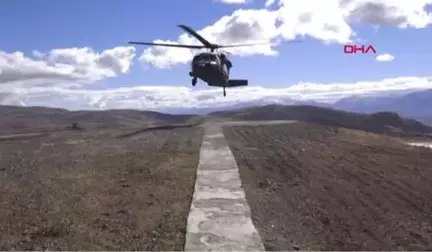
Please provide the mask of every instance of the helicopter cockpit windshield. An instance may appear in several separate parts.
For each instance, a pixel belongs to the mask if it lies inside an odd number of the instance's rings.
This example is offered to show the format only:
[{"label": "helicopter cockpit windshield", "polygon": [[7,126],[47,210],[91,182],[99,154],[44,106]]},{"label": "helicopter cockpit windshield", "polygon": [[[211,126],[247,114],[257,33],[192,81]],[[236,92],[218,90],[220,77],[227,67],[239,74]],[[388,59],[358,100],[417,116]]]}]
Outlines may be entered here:
[{"label": "helicopter cockpit windshield", "polygon": [[200,54],[195,56],[193,60],[194,63],[197,64],[204,64],[208,63],[213,64],[217,64],[218,62],[218,58],[215,54],[207,53],[202,53]]}]

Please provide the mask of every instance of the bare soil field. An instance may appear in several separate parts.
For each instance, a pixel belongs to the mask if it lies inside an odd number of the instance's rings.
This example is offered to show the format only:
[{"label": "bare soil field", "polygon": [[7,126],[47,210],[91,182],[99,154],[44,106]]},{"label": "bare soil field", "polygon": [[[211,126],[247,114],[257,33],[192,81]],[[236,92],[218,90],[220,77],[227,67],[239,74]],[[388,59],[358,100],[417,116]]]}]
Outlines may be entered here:
[{"label": "bare soil field", "polygon": [[225,127],[224,132],[239,166],[242,181],[251,210],[253,220],[262,238],[267,250],[427,250],[432,250],[432,149],[405,145],[398,139],[387,136],[340,128],[303,123],[292,124],[267,126],[247,126]]},{"label": "bare soil field", "polygon": [[0,143],[0,250],[183,250],[186,223],[193,191],[200,147],[203,133],[201,127],[150,131],[127,137],[116,137],[128,132],[117,129],[70,131],[54,132],[50,135],[28,139],[3,139]]},{"label": "bare soil field", "polygon": [[347,128],[377,133],[383,133],[404,135],[404,133],[415,134],[432,134],[432,128],[415,120],[401,117],[396,113],[390,112],[379,112],[371,114],[366,114],[337,110],[329,108],[305,105],[265,105],[267,106],[253,107],[231,111],[216,112],[211,114],[216,117],[238,120],[255,121],[262,120],[266,121],[273,120],[289,120],[300,121],[330,126],[342,127]]},{"label": "bare soil field", "polygon": [[0,104],[0,134],[44,133],[56,131],[62,131],[75,123],[80,127],[88,129],[101,130],[116,128],[141,128],[158,125],[195,123],[200,117],[193,115],[173,115],[161,113],[153,111],[131,110],[124,109],[92,111],[70,111],[58,108],[38,107],[4,106]]}]

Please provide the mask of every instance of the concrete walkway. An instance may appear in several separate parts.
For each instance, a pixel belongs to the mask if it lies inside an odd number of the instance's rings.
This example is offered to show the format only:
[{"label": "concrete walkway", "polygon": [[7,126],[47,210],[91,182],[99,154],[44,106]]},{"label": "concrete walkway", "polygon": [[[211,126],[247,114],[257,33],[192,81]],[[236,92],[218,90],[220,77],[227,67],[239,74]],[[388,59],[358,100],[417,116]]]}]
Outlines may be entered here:
[{"label": "concrete walkway", "polygon": [[263,251],[265,250],[260,237],[252,222],[250,215],[250,209],[247,203],[244,190],[242,189],[240,177],[237,165],[235,160],[221,130],[221,125],[206,126],[206,131],[200,153],[200,160],[198,168],[194,194],[188,219],[186,238],[185,251]]}]

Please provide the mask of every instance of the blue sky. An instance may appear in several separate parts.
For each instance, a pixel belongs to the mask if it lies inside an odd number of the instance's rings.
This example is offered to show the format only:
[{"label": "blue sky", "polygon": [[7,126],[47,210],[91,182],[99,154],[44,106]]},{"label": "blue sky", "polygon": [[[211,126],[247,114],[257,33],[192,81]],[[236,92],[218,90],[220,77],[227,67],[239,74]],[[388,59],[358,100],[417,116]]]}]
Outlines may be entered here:
[{"label": "blue sky", "polygon": [[[245,1],[246,3],[232,4],[214,0],[167,0],[149,1],[129,0],[115,1],[91,0],[57,1],[53,0],[35,1],[14,0],[0,2],[0,30],[3,35],[0,41],[0,49],[5,59],[0,65],[0,91],[8,95],[0,96],[0,104],[19,104],[23,105],[44,104],[42,92],[50,93],[50,97],[61,91],[62,95],[72,90],[79,90],[91,100],[92,90],[105,90],[106,99],[110,96],[111,106],[116,106],[112,93],[119,88],[166,86],[185,89],[195,105],[200,103],[197,97],[202,90],[212,90],[199,81],[199,88],[190,88],[189,67],[186,55],[177,55],[175,51],[156,52],[141,46],[134,48],[132,59],[119,61],[124,70],[112,70],[106,65],[96,73],[93,62],[74,63],[68,58],[68,67],[75,69],[69,75],[53,71],[59,71],[61,57],[49,60],[50,52],[55,49],[82,48],[89,47],[94,55],[118,47],[129,47],[127,42],[131,40],[152,41],[156,39],[176,41],[183,32],[176,25],[185,23],[199,31],[208,27],[209,40],[234,41],[229,33],[220,32],[214,36],[212,26],[223,17],[235,16],[243,18],[242,24],[261,25],[263,31],[247,31],[245,36],[252,32],[254,38],[262,38],[266,40],[283,39],[283,43],[271,49],[278,52],[277,56],[263,55],[267,49],[236,52],[231,57],[234,65],[232,78],[248,78],[252,92],[262,92],[263,97],[269,89],[273,99],[278,89],[285,89],[306,82],[316,85],[353,84],[364,81],[372,81],[378,85],[382,79],[411,77],[420,78],[429,77],[432,57],[428,57],[432,31],[429,25],[432,21],[431,17],[423,15],[428,13],[432,1],[424,0],[407,1],[395,0],[352,0],[350,9],[342,6],[342,0],[330,0],[324,5],[322,0],[283,0],[265,8],[266,0]],[[285,35],[265,35],[271,22],[257,18],[258,15],[246,15],[253,10],[266,15],[273,12],[282,15],[288,28],[281,29]],[[347,39],[353,39],[355,44],[371,44],[377,49],[377,55],[343,55],[343,45]],[[175,58],[167,68],[158,68],[153,61],[140,58],[145,48],[148,55]],[[14,52],[22,52],[29,65],[25,67],[18,65],[23,61],[9,60]],[[392,54],[395,60],[385,62],[375,60],[378,54]],[[235,90],[236,96],[229,101],[234,103],[251,96],[238,94]],[[295,35],[305,41],[300,44],[286,43]],[[40,69],[38,73],[32,63],[43,63],[48,70]],[[337,28],[338,32],[321,27],[323,22]],[[72,55],[68,52],[68,57],[90,58],[90,54]],[[176,102],[164,98],[166,105],[182,103],[175,96]],[[82,107],[91,107],[88,102],[74,98]],[[301,15],[309,15],[309,21],[301,24]],[[371,3],[380,8],[381,12],[373,13]],[[45,55],[41,58],[34,57],[34,50]],[[123,55],[112,56],[110,63]],[[136,97],[136,91],[133,99],[144,99],[149,96]],[[71,87],[63,84],[72,82],[77,86]],[[171,95],[162,90],[160,96]],[[216,102],[221,98],[213,97],[211,101]],[[59,100],[56,104],[68,107]],[[126,104],[118,100],[120,108]],[[48,77],[40,78],[49,71]],[[238,9],[243,9],[245,13],[239,13]],[[128,100],[127,104],[138,104]],[[30,69],[28,74],[22,69]],[[417,88],[425,88],[424,83]],[[409,87],[417,87],[411,83]],[[245,37],[245,42],[251,38]],[[220,95],[219,89],[215,94]]]}]

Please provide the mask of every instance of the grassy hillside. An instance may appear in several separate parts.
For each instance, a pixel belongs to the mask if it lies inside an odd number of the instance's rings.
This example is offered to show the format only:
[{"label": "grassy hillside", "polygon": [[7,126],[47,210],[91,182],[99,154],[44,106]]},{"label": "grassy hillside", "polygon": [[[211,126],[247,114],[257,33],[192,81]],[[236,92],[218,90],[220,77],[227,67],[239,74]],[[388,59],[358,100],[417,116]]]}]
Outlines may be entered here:
[{"label": "grassy hillside", "polygon": [[242,182],[251,211],[253,221],[261,236],[267,251],[394,251],[423,251],[432,249],[432,224],[431,220],[432,204],[432,149],[413,147],[393,137],[356,130],[326,126],[308,123],[294,123],[282,125],[250,126],[225,127],[224,132],[238,164]]},{"label": "grassy hillside", "polygon": [[198,164],[203,132],[201,127],[166,130],[148,131],[125,138],[111,137],[127,132],[123,129],[87,130],[83,132],[61,131],[39,138],[19,139],[0,141],[0,193],[1,197],[0,212],[0,251],[13,250],[92,251],[180,251],[184,247],[186,224],[194,189],[196,169]]},{"label": "grassy hillside", "polygon": [[236,119],[237,120],[295,120],[334,126],[356,129],[378,133],[391,132],[395,133],[400,132],[405,133],[409,132],[422,133],[432,133],[432,128],[412,119],[408,119],[402,118],[395,113],[389,112],[382,112],[371,114],[363,114],[312,106],[300,105],[302,106],[270,105],[268,106],[256,107],[233,111],[216,112],[211,114],[213,116]]},{"label": "grassy hillside", "polygon": [[[173,115],[150,111],[130,110],[77,111],[69,111],[64,109],[41,107],[0,106],[0,133],[20,133],[44,131],[48,130],[63,129],[75,123],[84,128],[130,127],[139,128],[155,125],[193,123],[201,119],[208,118],[195,115]],[[259,107],[252,107],[244,109],[211,113],[211,118],[242,120],[295,120],[362,130],[379,133],[389,132],[396,133],[432,133],[432,127],[428,126],[415,120],[402,118],[395,113],[389,112],[382,112],[371,114],[363,114],[307,105],[270,105]]]},{"label": "grassy hillside", "polygon": [[83,127],[110,127],[137,126],[139,127],[158,124],[175,123],[186,123],[196,118],[194,115],[171,115],[150,111],[128,110],[115,110],[93,111],[69,111],[64,109],[41,107],[0,106],[0,132],[7,132],[45,130],[63,128],[75,123]]}]

